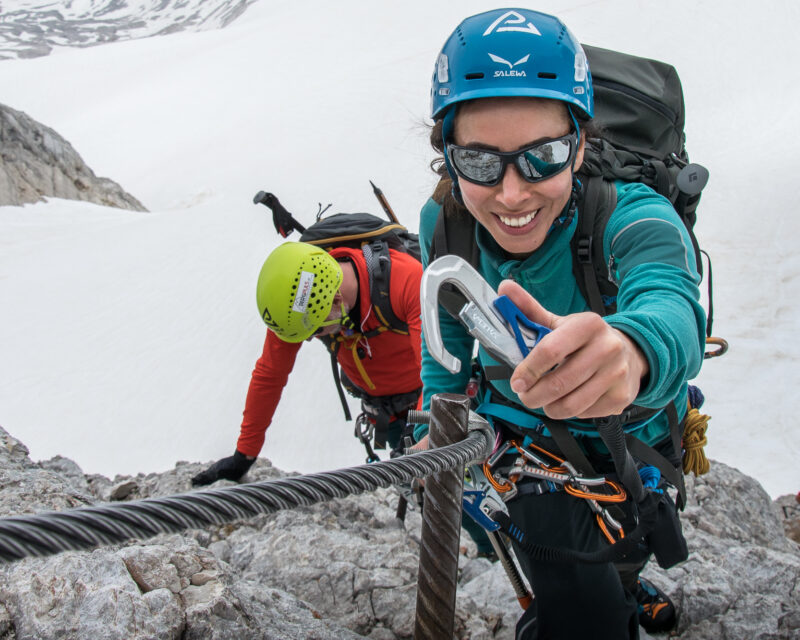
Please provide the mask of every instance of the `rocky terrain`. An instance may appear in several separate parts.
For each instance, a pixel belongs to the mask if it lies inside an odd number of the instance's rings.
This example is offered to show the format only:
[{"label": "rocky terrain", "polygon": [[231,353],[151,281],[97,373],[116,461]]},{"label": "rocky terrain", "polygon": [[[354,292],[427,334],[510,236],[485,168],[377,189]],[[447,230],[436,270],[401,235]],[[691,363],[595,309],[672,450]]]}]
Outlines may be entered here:
[{"label": "rocky terrain", "polygon": [[[0,639],[91,637],[96,639],[193,638],[314,638],[318,640],[365,637],[381,640],[412,637],[420,528],[420,512],[410,510],[403,526],[394,518],[397,495],[392,489],[379,491],[179,535],[167,535],[87,552],[70,552],[0,565]],[[682,519],[692,554],[686,562],[666,572],[651,566],[645,572],[667,590],[681,609],[677,638],[762,640],[800,638],[800,547],[784,535],[781,505],[773,504],[757,482],[720,463],[713,463],[711,473],[698,479],[688,477],[690,498]],[[24,444],[0,428],[0,512],[3,516],[186,492],[191,478],[204,464],[181,462],[165,473],[113,478],[84,474],[74,462],[60,457],[38,463],[31,460]],[[464,536],[457,600],[456,637],[477,640],[511,639],[519,607],[500,566],[478,557],[469,538]],[[287,475],[260,459],[248,475],[254,481]]]},{"label": "rocky terrain", "polygon": [[254,0],[146,0],[142,1],[120,0],[74,0],[56,3],[51,0],[15,0],[11,2],[0,2],[0,60],[12,58],[32,58],[47,55],[56,47],[84,47],[122,40],[169,34],[186,30],[200,30],[222,28],[240,16]]},{"label": "rocky terrain", "polygon": [[0,104],[0,205],[20,205],[37,202],[49,197],[87,201],[106,206],[145,212],[145,207],[113,180],[95,175],[68,141],[52,129],[34,120],[22,112]]}]

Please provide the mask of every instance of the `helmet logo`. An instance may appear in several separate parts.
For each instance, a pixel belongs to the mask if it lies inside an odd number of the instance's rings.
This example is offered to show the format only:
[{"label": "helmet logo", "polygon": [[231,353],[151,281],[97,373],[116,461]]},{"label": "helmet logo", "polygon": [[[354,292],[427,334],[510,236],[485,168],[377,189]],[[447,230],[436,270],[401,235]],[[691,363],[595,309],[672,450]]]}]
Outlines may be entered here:
[{"label": "helmet logo", "polygon": [[488,54],[492,61],[499,64],[504,64],[508,66],[509,70],[496,70],[494,73],[494,77],[525,77],[526,75],[525,70],[515,70],[514,67],[528,61],[530,57],[530,53],[513,63],[492,53]]},{"label": "helmet logo", "polygon": [[269,311],[269,309],[265,308],[262,317],[263,321],[272,329],[276,329],[277,325],[274,321]]},{"label": "helmet logo", "polygon": [[482,35],[487,36],[496,31],[497,33],[504,32],[518,32],[527,33],[534,35],[541,36],[540,31],[530,22],[526,22],[525,18],[519,13],[515,11],[508,11],[493,22]]},{"label": "helmet logo", "polygon": [[293,311],[301,313],[305,313],[307,308],[314,280],[314,274],[303,270],[300,275],[297,291],[292,308]]}]

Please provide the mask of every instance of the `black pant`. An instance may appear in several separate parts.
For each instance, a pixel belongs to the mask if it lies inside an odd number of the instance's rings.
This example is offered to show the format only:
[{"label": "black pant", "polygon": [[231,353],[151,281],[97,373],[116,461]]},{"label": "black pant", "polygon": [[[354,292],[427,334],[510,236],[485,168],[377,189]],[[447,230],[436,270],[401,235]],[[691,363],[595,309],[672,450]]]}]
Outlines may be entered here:
[{"label": "black pant", "polygon": [[[531,557],[515,545],[515,552],[534,593],[534,600],[517,625],[517,640],[616,640],[639,639],[637,603],[631,593],[623,587],[620,574],[614,564],[584,564],[542,561]],[[541,495],[527,495],[507,503],[511,520],[525,532],[530,542],[551,547],[584,551],[594,551],[608,545],[586,501],[560,491]],[[648,554],[643,550],[643,561],[631,560],[638,566],[632,574],[634,581]]]}]

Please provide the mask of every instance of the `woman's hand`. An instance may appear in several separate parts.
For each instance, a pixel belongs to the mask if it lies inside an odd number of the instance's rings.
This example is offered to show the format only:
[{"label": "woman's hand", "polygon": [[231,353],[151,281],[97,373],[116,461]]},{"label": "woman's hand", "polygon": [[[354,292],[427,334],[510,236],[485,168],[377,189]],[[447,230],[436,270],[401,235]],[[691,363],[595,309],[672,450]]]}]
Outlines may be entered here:
[{"label": "woman's hand", "polygon": [[503,281],[498,290],[499,294],[508,296],[530,320],[552,329],[516,368],[510,380],[511,386],[524,405],[530,408],[541,408],[552,419],[592,418],[619,414],[636,399],[642,380],[649,372],[648,362],[634,341],[620,331],[610,326],[597,314],[589,312],[558,316],[546,310],[529,294],[513,281]]}]

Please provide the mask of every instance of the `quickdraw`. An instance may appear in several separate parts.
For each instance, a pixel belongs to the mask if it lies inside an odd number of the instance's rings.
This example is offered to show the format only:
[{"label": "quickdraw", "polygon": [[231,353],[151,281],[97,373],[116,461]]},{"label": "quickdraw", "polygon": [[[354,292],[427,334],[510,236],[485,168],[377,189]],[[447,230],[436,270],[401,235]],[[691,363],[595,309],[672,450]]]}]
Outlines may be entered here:
[{"label": "quickdraw", "polygon": [[[556,485],[561,486],[569,495],[586,500],[595,517],[599,527],[609,542],[613,544],[625,535],[622,526],[600,503],[623,503],[627,498],[627,493],[621,485],[602,476],[582,477],[568,461],[532,443],[525,446],[512,439],[503,443],[497,451],[483,463],[483,471],[487,480],[505,503],[518,495],[518,485],[525,477],[551,484],[551,490],[556,490]],[[518,454],[511,467],[503,472],[496,468],[502,457],[516,452]]]}]

